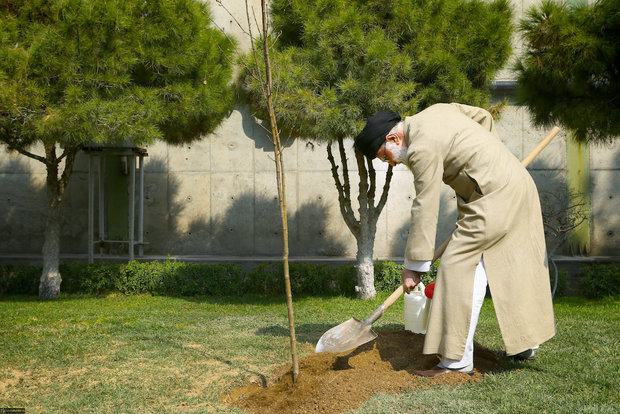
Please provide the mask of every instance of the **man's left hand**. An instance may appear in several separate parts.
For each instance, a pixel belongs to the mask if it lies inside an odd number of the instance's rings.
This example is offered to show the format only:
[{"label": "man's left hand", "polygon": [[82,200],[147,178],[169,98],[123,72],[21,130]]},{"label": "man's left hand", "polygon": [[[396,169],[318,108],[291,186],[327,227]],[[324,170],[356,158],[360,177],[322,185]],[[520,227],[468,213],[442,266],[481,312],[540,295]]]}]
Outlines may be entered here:
[{"label": "man's left hand", "polygon": [[401,275],[402,280],[404,289],[406,293],[410,293],[410,290],[414,288],[420,283],[421,277],[423,273],[403,268]]}]

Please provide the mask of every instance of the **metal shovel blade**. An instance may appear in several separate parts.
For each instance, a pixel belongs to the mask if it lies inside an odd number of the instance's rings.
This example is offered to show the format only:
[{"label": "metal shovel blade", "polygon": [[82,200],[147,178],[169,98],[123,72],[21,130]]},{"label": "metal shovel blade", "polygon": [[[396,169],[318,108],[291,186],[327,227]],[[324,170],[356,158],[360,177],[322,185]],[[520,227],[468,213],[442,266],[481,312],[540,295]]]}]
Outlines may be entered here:
[{"label": "metal shovel blade", "polygon": [[377,335],[371,328],[371,324],[365,324],[354,317],[332,328],[323,334],[317,343],[315,353],[326,352],[335,352],[339,353],[348,351],[375,339]]}]

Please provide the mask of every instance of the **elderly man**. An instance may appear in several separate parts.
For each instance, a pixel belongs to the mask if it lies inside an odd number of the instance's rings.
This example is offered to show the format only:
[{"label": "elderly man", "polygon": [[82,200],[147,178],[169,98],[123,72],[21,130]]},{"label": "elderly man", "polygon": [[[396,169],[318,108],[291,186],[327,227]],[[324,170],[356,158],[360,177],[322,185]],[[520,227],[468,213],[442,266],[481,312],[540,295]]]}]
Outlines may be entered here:
[{"label": "elderly man", "polygon": [[507,353],[521,359],[532,359],[536,347],[556,334],[540,205],[536,187],[528,172],[498,138],[491,115],[483,109],[454,103],[434,105],[404,120],[394,111],[381,111],[372,116],[355,140],[355,146],[370,159],[377,158],[392,165],[404,163],[412,171],[416,195],[413,202],[402,280],[407,292],[419,283],[421,275],[429,269],[434,252],[441,186],[442,181],[454,189],[457,196],[458,217],[456,228],[442,257],[435,288],[423,353],[442,355],[441,362],[432,370],[415,372],[422,376],[434,376],[455,371],[473,374],[473,337],[488,282]]}]

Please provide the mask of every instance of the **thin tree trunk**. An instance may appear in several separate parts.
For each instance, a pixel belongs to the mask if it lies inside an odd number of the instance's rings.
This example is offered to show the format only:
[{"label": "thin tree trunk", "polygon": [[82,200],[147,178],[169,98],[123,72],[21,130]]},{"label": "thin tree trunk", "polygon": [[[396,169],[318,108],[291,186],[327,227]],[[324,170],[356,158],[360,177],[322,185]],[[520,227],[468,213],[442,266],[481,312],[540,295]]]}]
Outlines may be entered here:
[{"label": "thin tree trunk", "polygon": [[[47,173],[46,183],[47,203],[47,214],[44,233],[44,240],[42,252],[43,256],[43,267],[39,287],[39,297],[46,299],[54,299],[58,297],[62,280],[59,270],[60,236],[61,228],[61,214],[62,198],[72,172],[73,164],[77,150],[76,148],[67,148],[61,157],[56,157],[56,148],[54,144],[45,144],[45,162]],[[65,167],[61,177],[58,176],[59,168],[62,158],[65,158]]]},{"label": "thin tree trunk", "polygon": [[266,84],[266,95],[275,155],[276,173],[280,211],[283,234],[283,265],[289,325],[291,354],[292,360],[292,382],[295,383],[299,374],[299,366],[297,356],[294,318],[291,287],[289,269],[289,257],[288,234],[285,187],[283,154],[275,112],[272,93],[272,81],[271,66],[269,53],[266,0],[261,1],[263,33],[263,47],[265,64]]},{"label": "thin tree trunk", "polygon": [[39,289],[39,297],[46,299],[54,299],[58,297],[60,290],[61,281],[62,281],[59,269],[60,235],[60,210],[61,204],[58,200],[55,194],[54,187],[50,188],[49,182],[47,186],[48,200],[48,208],[44,234],[44,242],[42,251],[43,255],[43,269],[40,280]]},{"label": "thin tree trunk", "polygon": [[371,226],[368,220],[362,220],[361,228],[362,226],[361,236],[357,240],[357,247],[356,266],[358,283],[357,286],[357,297],[361,299],[375,298],[376,294],[374,283],[374,243],[376,230],[376,226]]}]

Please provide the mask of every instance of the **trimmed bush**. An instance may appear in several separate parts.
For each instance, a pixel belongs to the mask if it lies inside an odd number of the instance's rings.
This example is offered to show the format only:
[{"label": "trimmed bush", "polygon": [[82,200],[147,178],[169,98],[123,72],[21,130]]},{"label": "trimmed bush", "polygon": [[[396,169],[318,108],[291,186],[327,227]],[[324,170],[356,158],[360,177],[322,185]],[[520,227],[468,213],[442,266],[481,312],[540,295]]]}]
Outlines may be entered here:
[{"label": "trimmed bush", "polygon": [[42,271],[42,267],[32,266],[27,266],[6,264],[2,264],[0,267],[0,294],[38,294],[39,281]]},{"label": "trimmed bush", "polygon": [[[293,294],[310,294],[315,295],[319,294],[352,295],[356,284],[356,271],[354,265],[331,266],[323,264],[297,263],[289,263],[291,287]],[[283,294],[285,290],[283,275],[283,265],[279,262],[275,263],[268,262],[256,266],[250,271],[246,285],[249,293],[274,294]]]},{"label": "trimmed bush", "polygon": [[[403,268],[403,264],[397,264],[390,261],[377,261],[374,266],[375,272],[375,288],[379,291],[392,291],[398,288],[398,286],[402,283],[401,278],[401,273]],[[422,283],[425,285],[435,281],[439,263],[438,259],[433,265],[432,263],[430,270],[422,276]]]},{"label": "trimmed bush", "polygon": [[374,266],[375,282],[375,287],[377,291],[394,291],[401,283],[401,273],[403,268],[403,264],[397,264],[390,261],[376,261]]},{"label": "trimmed bush", "polygon": [[194,295],[225,295],[244,291],[243,286],[240,290],[237,285],[244,280],[244,271],[240,265],[232,264],[217,264],[189,263],[174,261],[163,261],[141,262],[133,261],[121,267],[120,272],[120,277],[117,284],[117,290],[128,295],[134,294],[173,295],[189,296]]},{"label": "trimmed bush", "polygon": [[[69,293],[102,294],[112,292],[118,292],[128,295],[142,294],[182,296],[205,295],[221,296],[235,294],[284,294],[283,267],[281,262],[269,262],[260,264],[246,272],[241,265],[230,263],[214,264],[181,262],[174,260],[144,262],[133,261],[125,264],[103,263],[65,263],[60,266],[62,278],[61,292]],[[354,296],[357,273],[354,265],[350,264],[336,266],[332,265],[294,262],[289,264],[292,293],[297,294]],[[28,266],[0,265],[0,294],[37,294],[42,267]],[[375,283],[377,291],[392,291],[398,287],[401,282],[401,272],[403,266],[389,261],[377,261],[375,265]],[[424,275],[423,281],[426,285],[435,279],[437,269],[434,264],[428,273]]]},{"label": "trimmed bush", "polygon": [[79,293],[100,294],[116,291],[119,281],[121,265],[110,263],[71,263],[69,264],[61,264],[59,268],[62,278],[61,291],[68,293]]},{"label": "trimmed bush", "polygon": [[579,277],[582,292],[585,297],[592,298],[599,298],[607,296],[614,296],[620,294],[620,270],[616,264],[589,264],[581,267]]},{"label": "trimmed bush", "polygon": [[239,293],[245,293],[245,272],[240,265],[230,263],[218,264],[210,264],[175,262],[167,262],[162,277],[162,291],[158,293],[164,294],[188,296],[195,295],[209,295],[224,296]]}]

